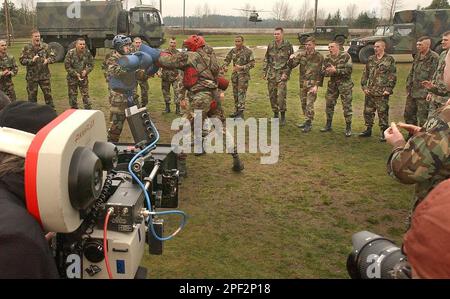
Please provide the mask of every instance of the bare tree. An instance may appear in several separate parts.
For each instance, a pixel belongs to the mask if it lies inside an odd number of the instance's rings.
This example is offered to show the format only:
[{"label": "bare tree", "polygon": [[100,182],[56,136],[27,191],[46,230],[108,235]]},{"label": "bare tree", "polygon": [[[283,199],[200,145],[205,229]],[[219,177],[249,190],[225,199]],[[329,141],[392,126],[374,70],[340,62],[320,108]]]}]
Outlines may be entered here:
[{"label": "bare tree", "polygon": [[307,15],[311,12],[311,10],[309,6],[309,1],[305,0],[304,0],[298,12],[298,19],[300,23],[301,24],[305,24],[311,15]]},{"label": "bare tree", "polygon": [[389,23],[391,22],[396,11],[401,8],[402,4],[402,1],[400,0],[380,0],[382,5],[383,10],[385,15],[389,21]]},{"label": "bare tree", "polygon": [[347,5],[346,9],[346,13],[345,16],[348,20],[349,22],[353,22],[357,16],[357,12],[358,10],[357,5],[352,3],[352,4]]},{"label": "bare tree", "polygon": [[211,14],[211,10],[208,4],[209,3],[205,3],[203,7],[203,16],[209,16]]},{"label": "bare tree", "polygon": [[325,23],[325,21],[327,13],[324,9],[318,9],[317,14],[317,25],[319,25],[323,26]]},{"label": "bare tree", "polygon": [[291,8],[289,4],[286,0],[278,0],[280,1],[276,1],[272,8],[272,12],[274,16],[277,21],[286,20],[292,19],[291,18],[292,14],[291,13]]}]

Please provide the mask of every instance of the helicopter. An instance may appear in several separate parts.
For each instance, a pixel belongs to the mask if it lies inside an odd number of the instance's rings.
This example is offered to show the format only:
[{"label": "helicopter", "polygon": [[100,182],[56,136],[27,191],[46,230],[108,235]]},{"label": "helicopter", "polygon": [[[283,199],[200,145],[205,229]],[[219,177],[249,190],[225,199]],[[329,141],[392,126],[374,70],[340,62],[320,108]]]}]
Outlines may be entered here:
[{"label": "helicopter", "polygon": [[264,21],[259,17],[259,12],[267,12],[269,11],[258,10],[240,9],[235,9],[233,10],[238,10],[247,12],[251,13],[249,15],[249,21],[255,23]]}]

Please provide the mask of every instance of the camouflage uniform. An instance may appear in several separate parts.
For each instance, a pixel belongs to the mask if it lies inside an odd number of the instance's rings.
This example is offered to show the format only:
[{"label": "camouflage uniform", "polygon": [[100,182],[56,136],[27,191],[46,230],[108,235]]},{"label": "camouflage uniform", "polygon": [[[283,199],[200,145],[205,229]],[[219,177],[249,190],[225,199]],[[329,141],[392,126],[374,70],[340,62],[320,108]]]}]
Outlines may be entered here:
[{"label": "camouflage uniform", "polygon": [[[174,103],[178,105],[180,100],[180,94],[179,96],[180,88],[180,81],[182,85],[181,70],[171,69],[162,69],[161,76],[161,87],[165,103],[170,105],[171,99],[170,89],[172,85],[174,96]],[[169,48],[164,51],[173,54],[171,55],[175,55],[180,52],[176,49],[171,49]]]},{"label": "camouflage uniform", "polygon": [[296,57],[289,61],[289,65],[292,69],[300,65],[299,79],[300,87],[300,97],[302,110],[306,120],[312,122],[314,119],[315,112],[314,111],[314,104],[317,98],[317,94],[309,93],[310,89],[316,86],[323,86],[323,77],[321,76],[321,72],[323,61],[324,60],[323,55],[316,51],[310,54],[303,50],[299,50],[296,54]]},{"label": "camouflage uniform", "polygon": [[442,52],[439,57],[438,65],[436,71],[433,76],[432,81],[435,87],[428,91],[432,94],[432,98],[430,103],[429,112],[429,116],[432,116],[437,109],[441,107],[447,102],[450,97],[450,93],[447,89],[447,87],[443,80],[443,76],[446,63],[445,58],[448,50]]},{"label": "camouflage uniform", "polygon": [[232,49],[228,54],[225,59],[222,68],[227,67],[232,61],[234,66],[238,65],[243,67],[243,69],[237,72],[233,71],[231,79],[233,87],[233,95],[235,103],[235,111],[245,111],[245,105],[246,95],[250,79],[250,71],[255,65],[255,59],[253,53],[249,48],[244,46],[243,48],[239,50],[236,48]]},{"label": "camouflage uniform", "polygon": [[[341,97],[344,115],[346,124],[351,124],[352,120],[352,89],[354,85],[351,76],[353,69],[351,57],[347,52],[340,52],[335,58],[329,53],[324,60],[322,68],[322,75],[330,77],[325,97],[326,99],[326,112],[327,120],[331,121],[333,118],[336,102],[339,96]],[[336,69],[336,73],[330,75],[326,74],[326,68],[333,65]]]},{"label": "camouflage uniform", "polygon": [[[51,75],[48,65],[50,64],[55,62],[55,53],[49,48],[47,44],[41,42],[39,46],[35,47],[30,43],[23,48],[22,53],[19,60],[22,65],[26,66],[27,72],[26,76],[27,84],[28,100],[32,102],[37,102],[38,85],[40,86],[43,93],[46,104],[54,108],[53,100],[51,94]],[[33,63],[33,57],[37,55],[40,57]],[[48,64],[43,65],[44,59],[48,59]]]},{"label": "camouflage uniform", "polygon": [[291,71],[288,64],[289,59],[293,52],[293,48],[290,42],[284,39],[279,47],[275,41],[268,45],[264,60],[263,71],[268,83],[268,90],[272,109],[274,113],[285,112],[286,110],[287,80],[280,80],[283,75],[289,78]]},{"label": "camouflage uniform", "polygon": [[380,60],[374,55],[369,57],[368,63],[366,65],[362,75],[361,84],[362,88],[368,90],[368,94],[365,98],[364,113],[365,124],[369,128],[373,127],[375,112],[378,111],[379,125],[383,133],[389,126],[389,96],[384,96],[383,94],[386,90],[391,96],[397,81],[395,60],[392,56],[385,54]]},{"label": "camouflage uniform", "polygon": [[428,120],[420,133],[410,139],[408,143],[403,147],[396,148],[390,157],[387,165],[389,174],[404,184],[415,184],[414,208],[420,203],[433,188],[446,179],[450,178],[450,146],[449,142],[450,130],[450,104],[439,109],[437,113]]},{"label": "camouflage uniform", "polygon": [[404,118],[406,123],[416,125],[423,126],[428,118],[428,112],[429,104],[426,100],[427,92],[420,83],[424,81],[431,81],[437,67],[439,58],[438,54],[430,50],[423,58],[419,53],[416,55],[410,72],[408,76],[406,85],[407,89],[407,98],[405,106]]},{"label": "camouflage uniform", "polygon": [[[149,85],[148,81],[149,77],[143,70],[138,70],[138,72],[143,72],[142,74],[142,78],[137,80],[137,84],[139,85],[141,92],[141,106],[143,107],[147,106],[149,99],[148,100],[149,89]],[[131,47],[131,53],[134,53],[138,51],[133,44]],[[136,85],[135,96],[135,102],[138,103],[138,98],[137,87]]]},{"label": "camouflage uniform", "polygon": [[[6,53],[2,58],[0,55],[0,90],[4,92],[9,97],[11,101],[15,101],[16,100],[16,96],[14,88],[14,84],[12,80],[13,76],[17,75],[18,71],[18,67],[13,56]],[[8,70],[12,73],[11,74],[7,76],[3,76],[2,74],[4,70]]]},{"label": "camouflage uniform", "polygon": [[[89,86],[88,75],[93,69],[93,65],[94,61],[93,57],[88,49],[85,49],[83,53],[78,54],[76,48],[72,48],[74,49],[69,50],[65,58],[64,62],[67,73],[68,94],[69,98],[69,103],[71,108],[78,109],[77,98],[79,88],[82,98],[84,104],[84,108],[88,110],[92,108],[90,99],[89,98]],[[78,78],[84,70],[86,72],[86,76],[80,80]]]},{"label": "camouflage uniform", "polygon": [[[125,94],[114,91],[110,89],[109,101],[111,105],[110,112],[110,119],[111,125],[108,131],[108,141],[116,143],[119,142],[120,135],[123,129],[124,123],[126,119],[125,110],[128,108],[127,97]],[[110,55],[106,56],[103,64],[105,67],[106,73],[108,77],[116,77],[126,73],[126,70],[121,67],[118,63],[118,61],[122,55],[116,51],[113,50]]]}]

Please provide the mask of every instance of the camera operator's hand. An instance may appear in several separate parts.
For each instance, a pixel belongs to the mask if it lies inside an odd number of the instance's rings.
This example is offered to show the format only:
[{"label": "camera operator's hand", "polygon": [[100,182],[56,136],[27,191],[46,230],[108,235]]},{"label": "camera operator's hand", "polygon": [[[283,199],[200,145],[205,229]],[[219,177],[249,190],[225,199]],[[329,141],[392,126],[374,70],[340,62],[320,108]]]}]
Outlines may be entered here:
[{"label": "camera operator's hand", "polygon": [[400,122],[398,125],[398,127],[406,130],[412,135],[414,136],[418,134],[422,129],[423,128],[413,125],[407,124]]},{"label": "camera operator's hand", "polygon": [[391,127],[387,129],[384,133],[387,143],[391,145],[395,148],[397,148],[405,146],[406,142],[403,135],[402,135],[397,126],[394,122],[391,125]]}]

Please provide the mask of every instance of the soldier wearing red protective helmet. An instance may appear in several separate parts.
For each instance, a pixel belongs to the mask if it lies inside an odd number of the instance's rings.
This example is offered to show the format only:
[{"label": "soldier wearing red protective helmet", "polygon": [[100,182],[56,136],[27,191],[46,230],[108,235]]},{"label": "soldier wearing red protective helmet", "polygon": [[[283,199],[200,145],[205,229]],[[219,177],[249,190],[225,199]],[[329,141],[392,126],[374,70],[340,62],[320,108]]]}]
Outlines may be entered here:
[{"label": "soldier wearing red protective helmet", "polygon": [[[218,97],[218,79],[220,76],[220,67],[214,54],[208,53],[203,49],[206,43],[203,37],[197,35],[193,35],[184,41],[184,46],[187,50],[186,52],[178,53],[174,55],[160,55],[159,63],[162,67],[170,69],[179,69],[184,71],[183,85],[189,91],[187,96],[190,102],[190,106],[186,115],[187,118],[193,125],[196,114],[200,113],[203,121],[209,117],[214,118],[219,118],[222,122],[225,121]],[[240,160],[235,146],[233,152],[233,170],[238,171],[243,170],[243,165]],[[194,142],[197,144],[203,144],[203,138],[196,136]],[[183,109],[187,102],[184,100],[180,103]],[[204,138],[208,132],[203,132]]]}]

